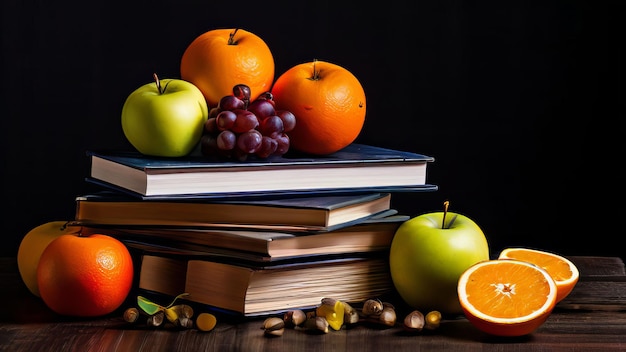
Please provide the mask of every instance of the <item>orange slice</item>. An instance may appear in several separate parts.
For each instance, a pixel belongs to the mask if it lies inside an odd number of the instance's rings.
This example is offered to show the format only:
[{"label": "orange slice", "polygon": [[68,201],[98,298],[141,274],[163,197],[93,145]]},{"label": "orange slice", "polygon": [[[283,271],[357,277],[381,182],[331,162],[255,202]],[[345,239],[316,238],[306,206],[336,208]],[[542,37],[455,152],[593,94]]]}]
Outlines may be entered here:
[{"label": "orange slice", "polygon": [[556,282],[557,288],[557,303],[566,297],[571,292],[578,281],[579,277],[579,272],[576,266],[569,260],[559,255],[540,250],[524,248],[506,248],[499,254],[499,259],[516,259],[529,262],[539,266],[546,270]]},{"label": "orange slice", "polygon": [[458,283],[458,293],[460,304],[467,319],[477,328],[487,333],[498,336],[522,336],[530,333],[542,325],[551,313],[556,303],[557,287],[555,282],[547,271],[531,263],[523,261],[510,259],[511,260],[488,260],[477,263],[467,269],[460,277]]}]

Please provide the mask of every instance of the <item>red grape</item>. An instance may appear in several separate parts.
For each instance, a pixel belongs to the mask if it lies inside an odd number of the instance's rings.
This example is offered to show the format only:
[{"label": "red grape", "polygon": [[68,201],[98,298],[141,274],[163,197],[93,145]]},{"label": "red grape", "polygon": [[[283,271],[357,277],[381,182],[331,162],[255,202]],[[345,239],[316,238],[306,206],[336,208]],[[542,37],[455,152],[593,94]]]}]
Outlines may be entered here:
[{"label": "red grape", "polygon": [[276,114],[275,110],[274,105],[267,100],[263,99],[257,99],[249,104],[247,110],[252,112],[258,117],[259,121],[263,121],[266,117],[271,116]]},{"label": "red grape", "polygon": [[264,135],[262,138],[261,144],[255,153],[258,157],[262,158],[266,158],[273,154],[277,149],[278,147],[278,142],[273,138]]},{"label": "red grape", "polygon": [[218,104],[218,108],[223,111],[226,110],[242,109],[246,107],[245,106],[244,101],[236,97],[231,95],[228,95],[221,98]]},{"label": "red grape", "polygon": [[265,136],[272,136],[279,133],[283,132],[284,128],[282,119],[278,116],[274,115],[273,116],[269,116],[264,119],[260,124],[258,130]]},{"label": "red grape", "polygon": [[217,116],[216,121],[217,128],[221,131],[228,130],[232,129],[234,125],[237,118],[237,113],[234,112],[229,110],[225,110],[220,112]]},{"label": "red grape", "polygon": [[254,129],[248,131],[240,134],[237,138],[237,145],[238,149],[246,153],[250,154],[255,153],[258,148],[261,146],[262,136],[260,132]]},{"label": "red grape", "polygon": [[275,137],[276,141],[278,142],[278,146],[276,152],[275,150],[275,154],[279,155],[283,155],[287,152],[289,148],[290,142],[289,136],[285,133],[280,133],[279,135]]},{"label": "red grape", "polygon": [[219,132],[216,122],[216,118],[215,117],[212,117],[208,118],[204,125],[204,128],[205,132],[212,134]]},{"label": "red grape", "polygon": [[220,111],[221,111],[220,108],[216,107],[210,108],[208,118],[215,118]]},{"label": "red grape", "polygon": [[233,96],[234,96],[245,102],[249,102],[249,101],[251,97],[251,91],[250,87],[244,84],[238,84],[233,87]]},{"label": "red grape", "polygon": [[256,128],[259,124],[258,118],[252,112],[245,110],[241,109],[237,109],[232,112],[236,113],[236,120],[231,128],[233,132],[238,133],[243,133]]},{"label": "red grape", "polygon": [[292,131],[295,127],[296,123],[296,119],[295,115],[291,112],[287,110],[280,110],[276,112],[276,115],[280,117],[283,122],[283,124],[284,132],[288,132]]},{"label": "red grape", "polygon": [[237,136],[232,131],[228,130],[223,130],[225,131],[220,132],[217,137],[217,147],[221,150],[231,150],[235,147],[237,139]]}]

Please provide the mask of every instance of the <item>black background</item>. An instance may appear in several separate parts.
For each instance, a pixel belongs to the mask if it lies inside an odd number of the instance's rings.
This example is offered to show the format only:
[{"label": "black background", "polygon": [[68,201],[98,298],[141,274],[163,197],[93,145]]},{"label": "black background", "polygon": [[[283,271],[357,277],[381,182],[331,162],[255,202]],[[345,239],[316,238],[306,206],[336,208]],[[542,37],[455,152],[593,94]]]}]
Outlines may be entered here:
[{"label": "black background", "polygon": [[207,1],[175,0],[128,1],[124,5],[102,0],[71,3],[2,0],[2,146],[3,255],[15,255],[21,239],[31,228],[49,221],[72,219],[76,196],[94,189],[83,181],[88,171],[87,148],[131,148],[121,131],[120,114],[125,97],[136,88],[151,81],[153,71],[163,78],[179,78],[180,58],[190,41],[211,28],[243,28],[263,37],[275,56],[276,76],[297,64],[315,59],[333,62],[350,70],[360,80],[366,92],[368,107],[365,125],[357,141],[435,156],[436,160],[429,168],[428,181],[441,187],[432,194],[394,194],[394,207],[411,216],[441,209],[444,200],[451,200],[451,210],[470,216],[484,229],[493,253],[508,245],[534,247],[570,255],[623,255],[624,224],[623,181],[624,132],[623,95],[617,92],[623,63],[617,2],[597,1],[415,1],[409,8],[406,1],[361,2],[335,1]]}]

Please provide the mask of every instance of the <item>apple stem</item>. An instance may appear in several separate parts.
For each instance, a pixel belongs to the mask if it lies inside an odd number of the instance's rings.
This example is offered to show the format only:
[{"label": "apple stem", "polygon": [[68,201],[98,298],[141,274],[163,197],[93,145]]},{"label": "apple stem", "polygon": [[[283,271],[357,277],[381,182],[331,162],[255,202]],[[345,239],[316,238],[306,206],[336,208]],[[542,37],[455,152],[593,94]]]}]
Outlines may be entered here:
[{"label": "apple stem", "polygon": [[155,81],[157,89],[160,95],[161,94],[162,94],[161,84],[157,74],[155,73],[153,73],[153,78]]},{"label": "apple stem", "polygon": [[444,201],[443,205],[444,205],[443,215],[442,224],[442,229],[445,229],[445,221],[449,206],[449,201]]}]

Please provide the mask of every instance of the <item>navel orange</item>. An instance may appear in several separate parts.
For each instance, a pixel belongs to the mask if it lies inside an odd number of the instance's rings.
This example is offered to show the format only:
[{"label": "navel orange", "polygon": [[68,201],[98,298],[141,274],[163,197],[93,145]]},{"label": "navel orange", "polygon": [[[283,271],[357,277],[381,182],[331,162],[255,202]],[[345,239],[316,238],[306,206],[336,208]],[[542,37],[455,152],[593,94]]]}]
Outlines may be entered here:
[{"label": "navel orange", "polygon": [[547,271],[529,262],[511,259],[497,259],[479,262],[466,270],[460,277],[458,283],[458,293],[460,304],[467,319],[477,328],[487,333],[498,336],[521,336],[531,333],[544,323],[556,305],[557,289],[555,282]]},{"label": "navel orange", "polygon": [[183,54],[180,66],[181,78],[190,82],[197,86],[205,97],[209,108],[216,107],[220,99],[224,96],[233,94],[232,89],[236,84],[245,84],[250,88],[251,94],[250,101],[254,100],[261,94],[270,90],[274,80],[275,66],[273,55],[265,41],[255,34],[242,29],[214,29],[201,34],[190,43]]},{"label": "navel orange", "polygon": [[557,288],[557,303],[566,297],[571,292],[578,281],[579,277],[579,272],[577,268],[571,261],[564,257],[557,254],[535,249],[523,248],[505,248],[499,255],[499,259],[516,259],[529,262],[539,266],[546,270],[555,281]]},{"label": "navel orange", "polygon": [[290,142],[290,148],[306,153],[321,155],[331,154],[347,146],[357,138],[362,129],[366,114],[366,97],[363,87],[359,81],[348,69],[333,63],[322,61],[313,61],[294,66],[282,74],[275,82],[272,91],[277,110],[289,110],[296,116],[296,124],[293,130],[289,132]]},{"label": "navel orange", "polygon": [[58,314],[79,317],[92,317],[105,315],[114,311],[124,302],[132,287],[133,279],[133,264],[131,255],[126,246],[118,240],[107,235],[97,234],[86,236],[72,235],[68,234],[58,237],[49,244],[41,255],[37,269],[37,281],[42,299],[49,308]]}]

